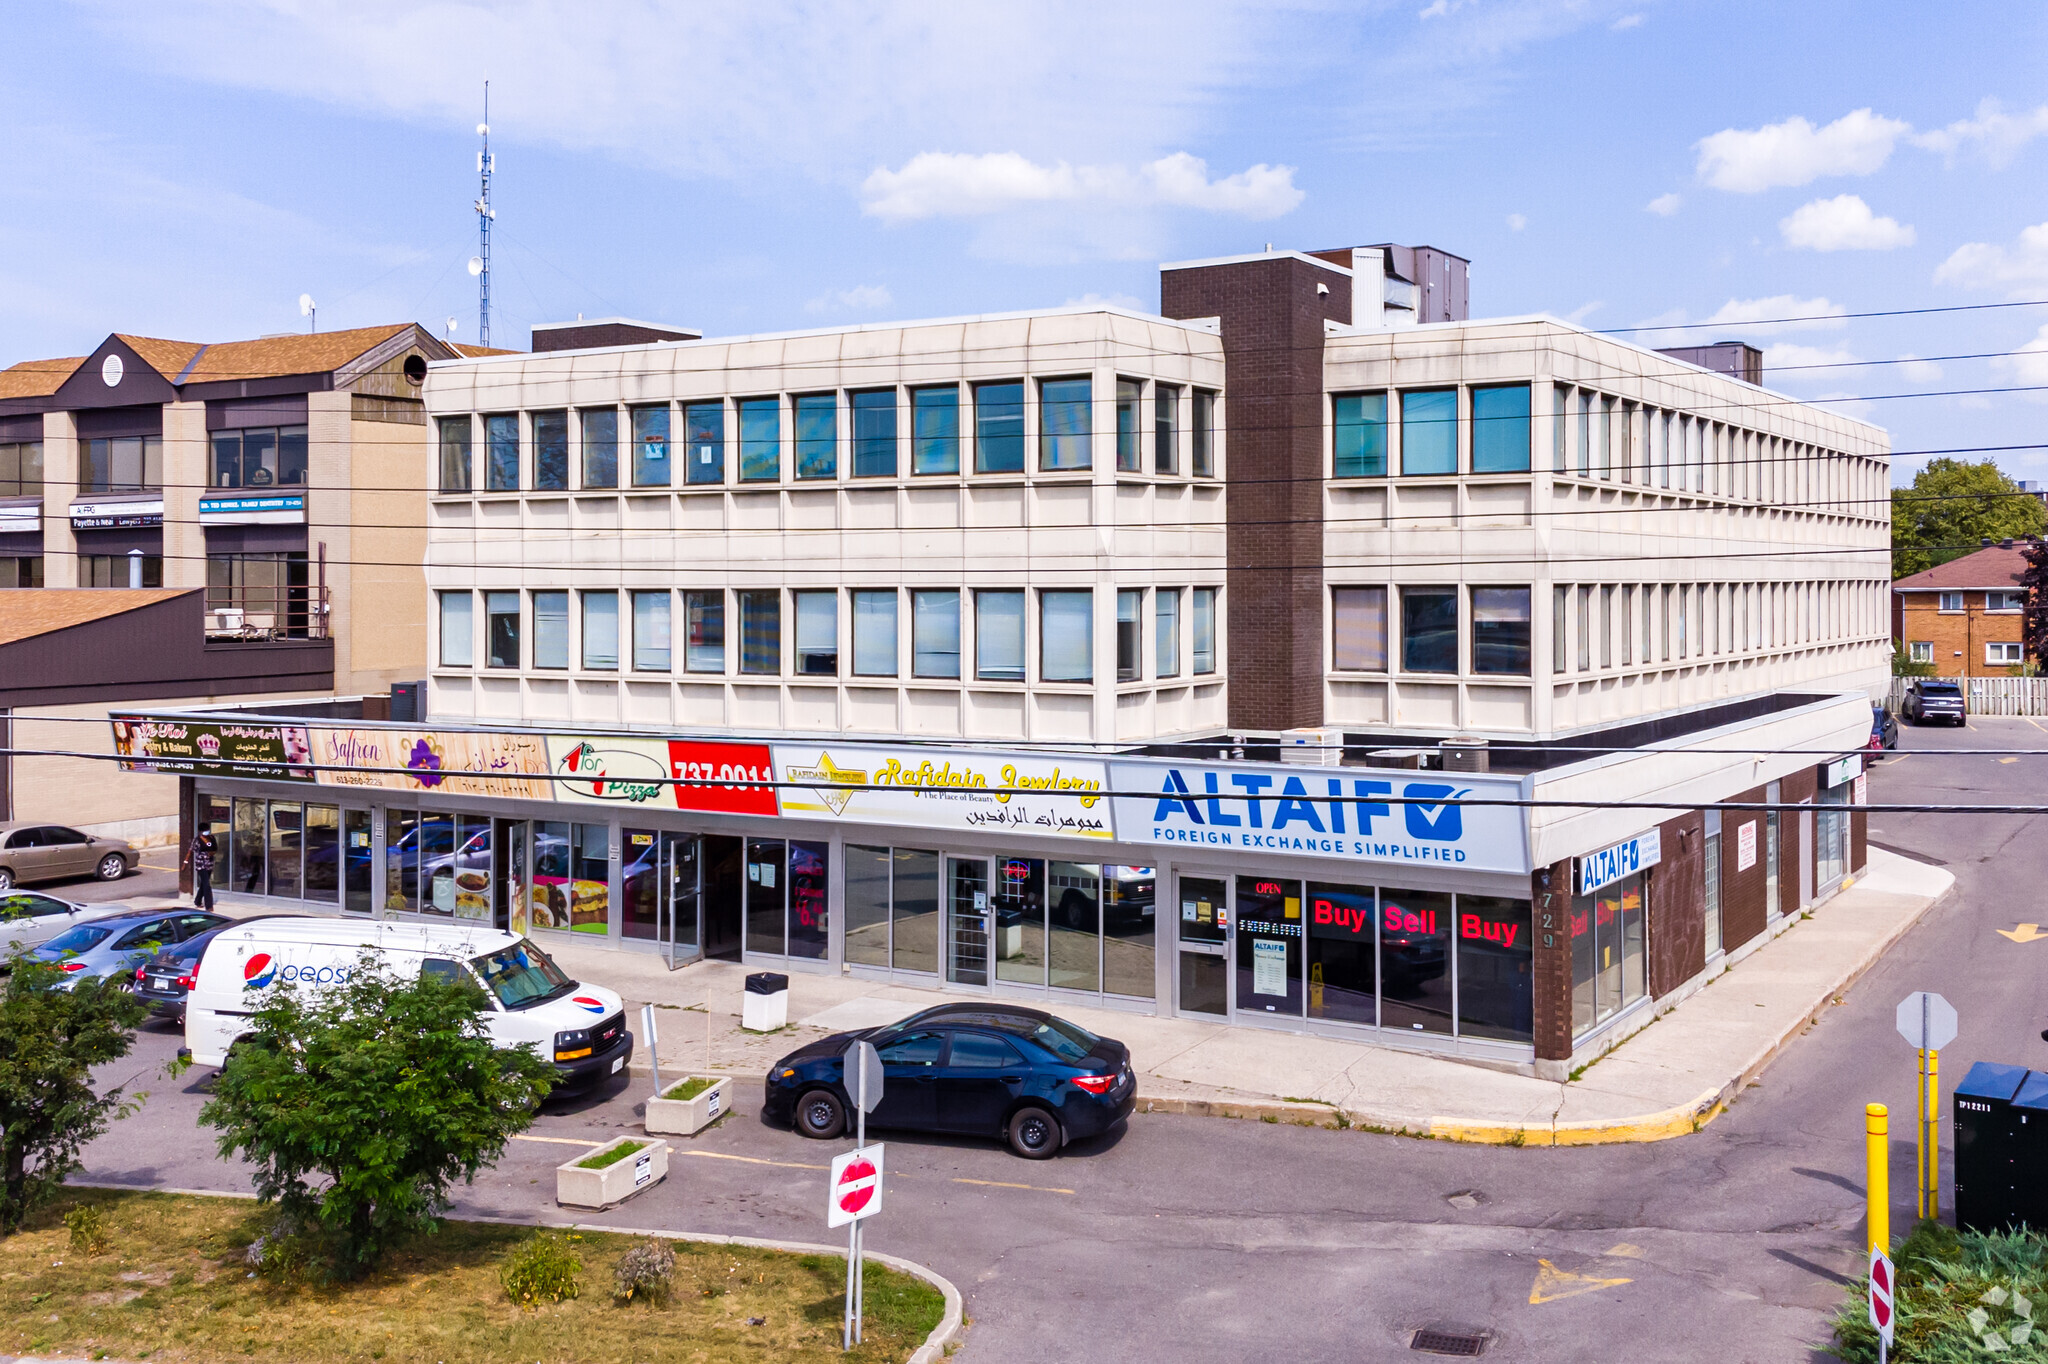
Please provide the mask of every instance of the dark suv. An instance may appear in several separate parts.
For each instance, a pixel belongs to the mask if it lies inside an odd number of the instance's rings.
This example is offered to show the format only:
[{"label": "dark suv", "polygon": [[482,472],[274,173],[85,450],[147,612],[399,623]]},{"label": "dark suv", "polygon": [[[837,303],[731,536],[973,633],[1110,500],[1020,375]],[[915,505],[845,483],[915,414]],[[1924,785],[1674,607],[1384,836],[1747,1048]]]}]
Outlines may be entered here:
[{"label": "dark suv", "polygon": [[1918,679],[1909,684],[1902,709],[1906,720],[1917,725],[1939,720],[1960,726],[1966,724],[1966,710],[1962,689],[1957,681],[1942,679]]}]

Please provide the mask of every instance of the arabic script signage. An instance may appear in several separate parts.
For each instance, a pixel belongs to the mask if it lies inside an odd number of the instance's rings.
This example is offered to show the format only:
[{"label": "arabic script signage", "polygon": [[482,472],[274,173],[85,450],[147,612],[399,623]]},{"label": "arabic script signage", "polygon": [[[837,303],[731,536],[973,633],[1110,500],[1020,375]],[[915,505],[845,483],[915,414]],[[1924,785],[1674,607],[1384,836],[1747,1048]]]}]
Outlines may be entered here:
[{"label": "arabic script signage", "polygon": [[315,727],[311,734],[322,785],[546,801],[549,795],[547,758],[541,737],[521,734]]},{"label": "arabic script signage", "polygon": [[838,821],[962,831],[1108,839],[1114,837],[1106,767],[1101,761],[904,748],[775,744],[773,754],[783,814],[822,816]]},{"label": "arabic script signage", "polygon": [[116,716],[112,720],[114,743],[123,771],[311,782],[314,772],[290,764],[310,762],[312,754],[308,732],[304,727],[269,724],[218,723]]}]

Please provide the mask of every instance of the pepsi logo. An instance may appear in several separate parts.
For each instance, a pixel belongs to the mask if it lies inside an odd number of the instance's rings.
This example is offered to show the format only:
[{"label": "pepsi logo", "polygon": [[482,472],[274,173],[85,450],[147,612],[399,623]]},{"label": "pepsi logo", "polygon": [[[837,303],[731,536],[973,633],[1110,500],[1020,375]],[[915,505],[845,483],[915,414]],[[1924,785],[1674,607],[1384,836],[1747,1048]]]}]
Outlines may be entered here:
[{"label": "pepsi logo", "polygon": [[587,996],[575,996],[571,1001],[577,1005],[594,1014],[602,1014],[607,1011],[607,1006],[600,1000]]},{"label": "pepsi logo", "polygon": [[266,953],[256,953],[244,965],[245,989],[260,989],[268,987],[276,977],[276,965],[273,957]]}]

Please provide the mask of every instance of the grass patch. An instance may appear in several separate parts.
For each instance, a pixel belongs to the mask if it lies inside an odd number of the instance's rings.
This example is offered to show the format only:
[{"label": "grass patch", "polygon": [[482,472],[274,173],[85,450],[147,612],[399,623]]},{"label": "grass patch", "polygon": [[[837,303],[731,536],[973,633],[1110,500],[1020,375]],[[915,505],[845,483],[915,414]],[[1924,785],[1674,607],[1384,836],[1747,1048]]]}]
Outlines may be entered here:
[{"label": "grass patch", "polygon": [[[448,1221],[437,1235],[418,1238],[362,1281],[347,1285],[252,1274],[245,1252],[275,1216],[251,1201],[77,1188],[0,1245],[0,1352],[131,1359],[248,1360],[329,1364],[363,1360],[523,1364],[542,1359],[628,1364],[715,1360],[899,1362],[919,1346],[944,1311],[937,1289],[871,1261],[867,1267],[866,1344],[845,1356],[838,1348],[845,1262],[837,1257],[679,1242],[665,1304],[639,1296],[622,1307],[607,1292],[620,1260],[645,1237],[566,1232],[591,1292],[525,1309],[508,1299],[500,1268],[534,1237],[530,1228]],[[96,1257],[75,1254],[64,1213],[83,1206],[99,1212],[106,1250]]]},{"label": "grass patch", "polygon": [[[2037,1317],[2048,1328],[2048,1235],[2034,1232],[1986,1234],[1956,1231],[1940,1223],[1923,1221],[1893,1252],[1897,1271],[1895,1344],[1889,1357],[1904,1364],[1963,1364],[1992,1357],[2015,1364],[2048,1360],[2048,1329],[2035,1328]],[[1847,1361],[1877,1361],[1877,1341],[1864,1305],[1865,1284],[1860,1279],[1834,1322],[1835,1338],[1828,1351]]]},{"label": "grass patch", "polygon": [[638,1140],[627,1140],[593,1154],[577,1162],[577,1168],[604,1169],[645,1148],[650,1143]]},{"label": "grass patch", "polygon": [[667,1100],[686,1101],[693,1099],[713,1087],[718,1081],[699,1076],[692,1076],[671,1087],[661,1097]]}]

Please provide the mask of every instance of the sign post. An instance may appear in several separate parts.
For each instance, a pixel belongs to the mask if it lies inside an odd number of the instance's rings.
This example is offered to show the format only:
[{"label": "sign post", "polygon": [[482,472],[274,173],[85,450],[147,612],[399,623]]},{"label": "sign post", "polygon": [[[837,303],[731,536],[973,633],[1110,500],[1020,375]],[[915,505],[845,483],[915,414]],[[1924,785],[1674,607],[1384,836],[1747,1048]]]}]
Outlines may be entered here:
[{"label": "sign post", "polygon": [[1883,1250],[1873,1246],[1870,1251],[1867,1280],[1867,1306],[1870,1322],[1879,1335],[1879,1364],[1886,1364],[1889,1347],[1894,1337],[1894,1315],[1895,1278],[1893,1264]]},{"label": "sign post", "polygon": [[653,1095],[659,1099],[663,1092],[658,1061],[656,1019],[655,1006],[651,1003],[643,1006],[642,1029],[647,1048],[648,1057],[653,1079]]},{"label": "sign post", "polygon": [[871,1043],[858,1039],[844,1052],[842,1081],[855,1109],[856,1149],[833,1160],[830,1183],[832,1201],[828,1211],[828,1226],[850,1225],[843,1333],[843,1350],[862,1341],[863,1276],[861,1223],[880,1209],[883,1190],[883,1146],[868,1147],[865,1141],[865,1117],[881,1102],[885,1075],[877,1052]]},{"label": "sign post", "polygon": [[1930,992],[1914,992],[1901,1001],[1896,1011],[1896,1025],[1901,1036],[1918,1051],[1919,1069],[1916,1096],[1918,1122],[1916,1164],[1916,1215],[1922,1219],[1938,1218],[1939,1200],[1938,1114],[1939,1104],[1938,1052],[1957,1035],[1957,1015],[1953,1006],[1941,995]]}]

